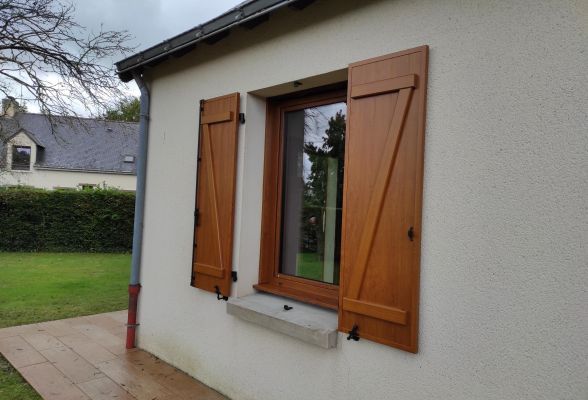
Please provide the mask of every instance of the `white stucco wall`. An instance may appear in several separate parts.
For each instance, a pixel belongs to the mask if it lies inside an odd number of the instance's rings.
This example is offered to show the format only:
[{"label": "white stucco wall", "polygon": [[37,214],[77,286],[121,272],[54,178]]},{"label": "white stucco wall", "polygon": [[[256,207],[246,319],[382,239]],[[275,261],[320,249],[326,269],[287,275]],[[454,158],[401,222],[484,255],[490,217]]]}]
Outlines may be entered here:
[{"label": "white stucco wall", "polygon": [[[117,189],[134,191],[136,187],[136,175],[123,174],[58,170],[39,169],[34,165],[37,159],[37,146],[27,135],[21,132],[16,135],[7,142],[6,163],[8,167],[4,169],[0,169],[0,186],[9,186],[20,185],[46,189],[65,188],[80,188],[82,184],[88,184]],[[16,170],[12,171],[9,167],[12,160],[12,146],[27,146],[31,147],[31,166],[28,171]]]},{"label": "white stucco wall", "polygon": [[69,171],[49,170],[41,170],[33,168],[31,172],[13,171],[0,171],[0,186],[11,186],[16,185],[31,186],[37,188],[51,189],[62,188],[80,188],[82,184],[89,184],[96,185],[100,187],[114,188],[124,190],[134,191],[136,187],[136,176],[134,175]]},{"label": "white stucco wall", "polygon": [[[588,98],[588,7],[585,1],[370,1],[349,13],[351,1],[318,1],[303,12],[282,11],[252,31],[237,29],[228,38],[212,46],[202,45],[193,53],[158,66],[148,77],[152,86],[152,110],[138,338],[140,346],[235,399],[501,399],[586,399],[588,395],[588,161],[587,106]],[[344,68],[351,62],[424,44],[430,45],[422,246],[420,353],[411,354],[364,340],[349,343],[341,335],[338,349],[323,350],[226,315],[224,302],[189,286],[191,262],[197,138],[198,100],[239,91],[248,122],[240,130],[234,264],[240,273],[232,295],[249,294],[258,272],[265,101],[247,93],[279,84]]]}]

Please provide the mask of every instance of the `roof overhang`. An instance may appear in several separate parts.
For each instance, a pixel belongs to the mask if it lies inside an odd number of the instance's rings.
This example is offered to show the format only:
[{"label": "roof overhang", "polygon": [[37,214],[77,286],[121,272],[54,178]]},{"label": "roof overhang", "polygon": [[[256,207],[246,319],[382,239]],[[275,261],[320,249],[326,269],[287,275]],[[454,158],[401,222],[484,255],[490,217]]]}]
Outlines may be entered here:
[{"label": "roof overhang", "polygon": [[20,134],[24,134],[25,135],[39,147],[44,148],[45,146],[30,132],[24,129],[19,129],[19,130],[10,136],[5,139],[4,138],[4,142],[8,142]]},{"label": "roof overhang", "polygon": [[241,26],[247,29],[251,29],[268,20],[271,13],[286,6],[300,10],[311,4],[315,0],[251,0],[245,2],[213,19],[127,58],[115,63],[119,77],[122,81],[127,82],[131,80],[133,71],[140,72],[147,66],[153,66],[172,56],[179,57],[194,49],[198,43],[203,42],[211,45],[228,36],[232,27]]}]

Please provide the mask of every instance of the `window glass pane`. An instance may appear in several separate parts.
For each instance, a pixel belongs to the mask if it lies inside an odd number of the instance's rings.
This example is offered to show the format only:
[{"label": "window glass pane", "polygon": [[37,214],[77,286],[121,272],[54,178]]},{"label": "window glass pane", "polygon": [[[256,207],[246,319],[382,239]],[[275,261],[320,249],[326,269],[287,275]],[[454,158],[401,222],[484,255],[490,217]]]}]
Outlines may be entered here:
[{"label": "window glass pane", "polygon": [[344,102],[308,108],[285,113],[284,120],[284,159],[281,256],[280,273],[335,284],[339,284],[340,238],[341,233],[344,145],[346,106]]},{"label": "window glass pane", "polygon": [[27,146],[13,146],[12,159],[12,169],[21,170],[28,170],[30,167],[31,148]]}]

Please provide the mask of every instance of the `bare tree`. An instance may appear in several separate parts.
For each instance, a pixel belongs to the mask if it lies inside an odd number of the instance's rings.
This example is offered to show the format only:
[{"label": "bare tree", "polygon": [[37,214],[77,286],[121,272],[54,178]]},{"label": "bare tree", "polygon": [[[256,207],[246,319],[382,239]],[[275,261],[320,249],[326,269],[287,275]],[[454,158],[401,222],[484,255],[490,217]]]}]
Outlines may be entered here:
[{"label": "bare tree", "polygon": [[56,0],[0,0],[0,92],[7,96],[15,92],[16,86],[20,84],[26,95],[25,100],[37,101],[43,113],[50,115],[78,115],[81,109],[91,115],[98,116],[104,113],[115,103],[125,98],[120,82],[115,74],[110,60],[114,57],[127,53],[133,49],[125,44],[131,37],[126,31],[106,31],[101,29],[96,33],[91,33],[74,21],[73,16],[74,8],[72,4]]}]

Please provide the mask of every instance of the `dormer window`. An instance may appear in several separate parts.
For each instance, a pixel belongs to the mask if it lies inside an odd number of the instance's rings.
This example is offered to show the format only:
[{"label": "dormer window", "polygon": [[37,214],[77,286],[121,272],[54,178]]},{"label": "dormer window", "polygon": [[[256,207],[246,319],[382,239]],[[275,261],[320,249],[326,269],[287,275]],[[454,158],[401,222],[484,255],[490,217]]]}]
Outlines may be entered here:
[{"label": "dormer window", "polygon": [[127,163],[134,163],[135,161],[135,156],[131,155],[125,155],[124,158],[124,162]]},{"label": "dormer window", "polygon": [[12,170],[19,170],[26,171],[30,170],[31,152],[31,146],[13,146],[12,149],[12,167],[11,165]]}]

